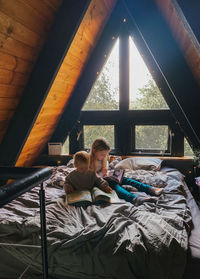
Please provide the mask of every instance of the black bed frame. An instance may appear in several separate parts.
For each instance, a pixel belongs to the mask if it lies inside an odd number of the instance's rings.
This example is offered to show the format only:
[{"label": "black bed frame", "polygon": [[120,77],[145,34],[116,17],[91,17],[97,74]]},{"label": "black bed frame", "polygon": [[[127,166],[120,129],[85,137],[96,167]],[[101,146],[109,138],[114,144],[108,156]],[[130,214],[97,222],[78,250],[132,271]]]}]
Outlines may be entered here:
[{"label": "black bed frame", "polygon": [[[43,279],[48,279],[48,256],[47,252],[46,229],[46,225],[45,202],[45,191],[43,186],[43,182],[50,177],[52,173],[50,168],[35,168],[13,167],[0,167],[0,178],[1,182],[0,191],[0,208],[2,207],[23,194],[29,191],[40,184],[39,198],[40,200],[40,214],[41,236],[41,241],[42,257],[42,261]],[[17,179],[12,182],[7,183],[7,179]]]}]

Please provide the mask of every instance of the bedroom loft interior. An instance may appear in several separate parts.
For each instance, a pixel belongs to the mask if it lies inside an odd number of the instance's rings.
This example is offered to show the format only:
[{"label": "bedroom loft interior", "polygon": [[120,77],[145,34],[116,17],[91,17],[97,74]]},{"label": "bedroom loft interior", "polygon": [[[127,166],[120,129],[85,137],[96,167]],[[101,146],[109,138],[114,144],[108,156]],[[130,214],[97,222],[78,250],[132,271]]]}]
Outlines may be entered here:
[{"label": "bedroom loft interior", "polygon": [[[200,43],[199,20],[200,1],[194,0],[36,0],[0,0],[0,185],[0,224],[1,228],[0,263],[0,279],[60,278],[112,278],[199,279],[200,261],[200,189],[195,180],[200,174],[200,168],[195,165],[189,148],[200,150]],[[144,204],[133,204],[126,200],[116,204],[102,205],[92,204],[86,208],[66,205],[64,185],[66,177],[74,168],[69,161],[77,150],[89,148],[93,138],[99,135],[107,137],[113,147],[111,153],[123,156],[119,164],[125,168],[127,177],[149,185],[164,188],[162,195],[151,197],[150,193],[138,193],[124,185],[128,192],[144,198]],[[48,143],[69,146],[64,155],[48,155]],[[148,74],[148,79],[138,86],[140,66],[144,77]],[[146,201],[146,195],[153,199]],[[163,137],[159,142],[158,135]]]},{"label": "bedroom loft interior", "polygon": [[[126,0],[76,1],[72,7],[69,1],[53,0],[54,4],[47,3],[37,8],[37,4],[24,6],[16,2],[12,9],[3,2],[1,10],[4,17],[9,16],[13,21],[6,21],[4,26],[5,40],[1,56],[4,74],[14,75],[9,84],[8,76],[1,85],[2,110],[0,114],[1,119],[0,146],[0,165],[29,167],[36,163],[41,156],[48,156],[48,143],[64,143],[63,154],[72,154],[81,149],[88,149],[92,140],[87,137],[97,131],[103,136],[108,137],[113,148],[111,153],[126,156],[148,156],[177,157],[192,156],[192,150],[198,149],[200,145],[200,132],[198,120],[200,108],[199,93],[200,78],[197,66],[199,62],[199,37],[195,17],[191,17],[185,1],[171,1],[167,4],[162,0],[154,0],[142,3]],[[103,80],[106,91],[105,98],[97,94],[99,103],[107,101],[107,106],[101,110],[94,107],[87,108],[94,92]],[[139,79],[137,75],[142,64],[152,78],[145,84],[135,87]],[[113,54],[116,61],[111,63],[118,63],[114,73],[102,76],[108,67],[107,63]],[[26,23],[25,14],[34,13],[35,17],[40,24]],[[8,25],[17,21],[16,35],[5,33],[14,30]],[[117,93],[112,95],[108,85],[111,81],[116,88],[118,83]],[[24,18],[12,14],[12,10],[24,11]],[[108,76],[113,78],[117,76],[116,82],[107,80]],[[153,106],[159,100],[164,106]],[[134,57],[133,49],[137,50],[137,57]],[[173,15],[169,16],[170,9],[174,11]],[[18,60],[17,69],[15,66],[16,56]],[[45,9],[45,5],[51,5],[50,9]],[[132,73],[132,69],[136,66],[136,71]],[[42,20],[40,13],[46,17]],[[45,23],[49,20],[48,28]],[[27,32],[28,27],[32,32]],[[139,58],[139,64],[135,63]],[[162,139],[157,137],[158,133]],[[14,47],[17,43],[18,48]]]}]

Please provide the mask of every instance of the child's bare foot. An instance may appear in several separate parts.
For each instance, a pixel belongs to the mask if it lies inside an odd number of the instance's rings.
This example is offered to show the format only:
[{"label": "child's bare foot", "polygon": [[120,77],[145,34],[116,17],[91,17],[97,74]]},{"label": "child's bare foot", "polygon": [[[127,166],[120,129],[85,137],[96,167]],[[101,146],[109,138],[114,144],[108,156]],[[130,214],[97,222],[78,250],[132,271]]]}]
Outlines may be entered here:
[{"label": "child's bare foot", "polygon": [[149,193],[152,195],[156,196],[160,196],[162,194],[163,190],[163,188],[152,187],[150,188],[149,189]]}]

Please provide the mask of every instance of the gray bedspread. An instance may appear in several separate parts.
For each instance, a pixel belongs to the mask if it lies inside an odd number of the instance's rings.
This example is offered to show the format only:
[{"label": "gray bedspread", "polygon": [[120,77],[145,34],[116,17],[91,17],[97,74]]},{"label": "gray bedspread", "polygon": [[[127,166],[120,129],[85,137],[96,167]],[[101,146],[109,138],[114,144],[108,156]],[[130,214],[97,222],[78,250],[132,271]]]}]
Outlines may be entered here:
[{"label": "gray bedspread", "polygon": [[[69,169],[60,166],[55,168],[52,176],[46,183],[46,210],[48,245],[49,274],[54,278],[105,279],[119,279],[124,278],[129,279],[178,279],[182,277],[185,267],[188,244],[188,236],[192,224],[190,212],[186,203],[186,196],[185,185],[182,174],[176,170],[172,169],[164,173],[160,171],[155,173],[149,172],[149,180],[152,181],[154,176],[159,184],[158,176],[161,178],[160,186],[164,186],[164,194],[157,198],[157,203],[148,202],[137,207],[123,200],[121,204],[103,205],[94,205],[86,207],[64,206],[64,192],[62,186],[65,176]],[[0,210],[0,229],[1,243],[12,243],[40,245],[40,216],[38,207],[39,203],[38,195],[39,187],[25,194]],[[38,272],[41,268],[41,251],[37,248],[18,247],[6,245],[1,247],[26,266],[30,264],[33,271]],[[126,175],[135,177],[139,175],[133,172]],[[148,171],[145,177],[145,182],[148,182]],[[135,193],[139,195],[147,195],[143,193]]]}]

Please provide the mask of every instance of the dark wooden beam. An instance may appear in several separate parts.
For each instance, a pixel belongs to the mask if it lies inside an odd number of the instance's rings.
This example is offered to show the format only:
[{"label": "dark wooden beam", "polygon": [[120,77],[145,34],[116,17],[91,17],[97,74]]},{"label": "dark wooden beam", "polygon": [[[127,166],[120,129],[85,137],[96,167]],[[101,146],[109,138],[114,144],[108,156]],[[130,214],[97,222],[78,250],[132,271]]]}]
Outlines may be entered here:
[{"label": "dark wooden beam", "polygon": [[[161,120],[162,124],[163,124],[162,120],[170,121],[165,123],[166,124],[168,123],[172,134],[174,135],[172,140],[170,141],[172,144],[171,148],[172,152],[172,156],[184,156],[184,135],[181,127],[179,121],[178,123],[177,118],[183,120],[184,123],[184,118],[181,110],[174,100],[174,96],[171,93],[171,91],[161,71],[150,50],[147,46],[146,43],[141,35],[139,30],[136,25],[131,19],[127,17],[128,23],[129,33],[132,38],[142,57],[148,69],[161,92],[170,109],[168,112],[168,117],[163,114],[163,112],[157,112],[157,118],[155,114],[155,116],[152,120],[153,124],[157,124],[157,120]],[[141,123],[145,117],[146,113],[143,111],[139,112],[141,119]],[[133,141],[132,145],[134,145],[134,135],[131,136]],[[153,117],[150,114],[149,117]],[[132,132],[135,133],[135,131]]]},{"label": "dark wooden beam", "polygon": [[18,107],[11,121],[0,147],[0,165],[14,165],[19,156],[21,151],[32,128],[49,91],[57,73],[71,43],[89,4],[91,0],[68,0],[63,2],[60,8],[47,40],[35,66],[28,83],[24,91]]},{"label": "dark wooden beam", "polygon": [[[106,25],[102,34],[95,48],[92,53],[88,63],[83,72],[69,101],[53,135],[51,139],[52,142],[64,142],[66,138],[80,116],[80,111],[97,77],[97,75],[101,70],[119,34],[123,24],[124,13],[123,12],[124,8],[121,4],[120,0],[116,5],[109,20]],[[106,58],[104,57],[106,53]]]},{"label": "dark wooden beam", "polygon": [[153,125],[151,124],[160,125],[167,125],[173,119],[171,114],[169,110],[127,110],[126,112],[122,113],[119,111],[112,110],[114,111],[82,111],[80,117],[80,121],[81,125],[120,125],[122,126],[126,124],[139,125],[144,124]]},{"label": "dark wooden beam", "polygon": [[123,27],[121,34],[120,32],[119,49],[119,95],[120,93],[119,100],[119,107],[120,111],[125,111],[129,109],[129,35],[127,27],[127,24],[124,24],[124,29]]},{"label": "dark wooden beam", "polygon": [[184,16],[187,20],[195,35],[199,42],[200,42],[200,27],[199,29],[200,22],[199,18],[200,8],[200,1],[196,0],[189,0],[191,1],[185,0],[173,0],[173,4],[177,9],[178,10],[177,4],[177,2],[183,12]]},{"label": "dark wooden beam", "polygon": [[173,99],[176,109],[174,112],[177,119],[180,123],[185,135],[189,138],[192,143],[194,148],[200,146],[200,132],[198,120],[200,115],[199,87],[191,71],[184,58],[184,56],[176,42],[161,12],[158,8],[154,0],[124,0],[129,14],[133,22],[137,27],[146,45],[154,58],[155,62],[158,66],[168,88],[168,94],[170,94]]},{"label": "dark wooden beam", "polygon": [[[169,126],[173,135],[173,139],[170,141],[172,144],[171,148],[172,152],[172,156],[184,156],[184,137],[183,130],[180,124],[177,120],[177,116],[184,124],[184,117],[181,110],[179,106],[177,106],[175,100],[174,102],[174,97],[171,93],[170,89],[162,73],[160,70],[158,65],[151,53],[150,49],[148,48],[139,31],[136,25],[132,23],[129,27],[130,34],[133,39],[135,44],[140,52],[147,67],[153,78],[160,90],[162,94],[170,109],[169,113],[171,114],[171,118],[167,118],[169,122]],[[158,113],[158,119],[160,119],[160,115]]]}]

